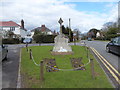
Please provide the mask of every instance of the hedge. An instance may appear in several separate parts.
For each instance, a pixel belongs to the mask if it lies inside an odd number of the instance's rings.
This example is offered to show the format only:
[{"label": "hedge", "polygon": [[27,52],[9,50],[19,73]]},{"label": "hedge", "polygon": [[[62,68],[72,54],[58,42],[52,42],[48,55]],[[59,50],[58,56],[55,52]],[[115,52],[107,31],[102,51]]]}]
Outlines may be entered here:
[{"label": "hedge", "polygon": [[120,35],[116,34],[110,34],[112,35],[107,35],[104,37],[98,37],[94,39],[96,40],[111,40],[113,38],[120,36]]},{"label": "hedge", "polygon": [[43,41],[41,42],[46,43],[54,43],[54,38],[57,36],[55,35],[44,35],[43,37]]},{"label": "hedge", "polygon": [[20,42],[21,41],[17,38],[10,38],[12,39],[9,38],[7,39],[2,39],[2,43],[5,44],[19,44]]},{"label": "hedge", "polygon": [[54,43],[54,37],[55,39],[56,35],[38,35],[40,34],[33,36],[34,41],[37,43]]},{"label": "hedge", "polygon": [[111,40],[113,38],[120,36],[120,35],[116,34],[110,34],[112,35],[107,35],[106,38],[106,40]]}]

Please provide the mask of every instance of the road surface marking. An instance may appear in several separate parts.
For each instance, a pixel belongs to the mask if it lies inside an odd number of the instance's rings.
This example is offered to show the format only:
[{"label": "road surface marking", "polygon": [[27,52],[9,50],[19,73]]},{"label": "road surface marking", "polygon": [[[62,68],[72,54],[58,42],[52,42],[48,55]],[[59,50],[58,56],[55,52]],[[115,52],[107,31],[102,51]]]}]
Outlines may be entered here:
[{"label": "road surface marking", "polygon": [[97,56],[106,67],[109,71],[119,84],[120,84],[120,80],[118,78],[113,72],[103,61],[100,57],[92,47],[90,47],[92,50]]},{"label": "road surface marking", "polygon": [[97,50],[93,48],[97,53],[108,65],[120,76],[120,73],[108,62],[103,56],[99,54]]}]

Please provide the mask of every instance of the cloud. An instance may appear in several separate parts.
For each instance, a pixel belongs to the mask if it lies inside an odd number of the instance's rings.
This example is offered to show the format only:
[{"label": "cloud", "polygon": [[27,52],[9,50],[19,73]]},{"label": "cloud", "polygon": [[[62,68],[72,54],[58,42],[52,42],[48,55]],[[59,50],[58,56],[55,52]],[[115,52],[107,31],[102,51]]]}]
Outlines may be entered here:
[{"label": "cloud", "polygon": [[119,2],[119,0],[62,0],[60,1],[67,2]]},{"label": "cloud", "polygon": [[12,20],[18,23],[20,23],[20,20],[23,19],[24,19],[26,28],[31,30],[32,29],[40,26],[43,24],[44,24],[49,28],[53,30],[55,30],[59,31],[59,26],[58,21],[60,17],[64,20],[64,23],[63,23],[66,27],[68,24],[68,19],[71,18],[71,25],[72,29],[79,28],[80,31],[82,32],[86,32],[90,29],[92,28],[96,28],[100,29],[105,22],[108,21],[114,21],[117,15],[117,11],[116,10],[117,6],[115,5],[109,5],[105,7],[107,8],[111,8],[111,10],[107,13],[92,12],[88,12],[80,11],[76,10],[75,7],[76,5],[71,3],[67,4],[63,3],[66,1],[50,0],[15,0],[9,1],[8,0],[5,2],[3,1],[1,6],[0,4],[0,11],[2,11],[2,14],[0,14],[0,20],[8,20],[6,21]]}]

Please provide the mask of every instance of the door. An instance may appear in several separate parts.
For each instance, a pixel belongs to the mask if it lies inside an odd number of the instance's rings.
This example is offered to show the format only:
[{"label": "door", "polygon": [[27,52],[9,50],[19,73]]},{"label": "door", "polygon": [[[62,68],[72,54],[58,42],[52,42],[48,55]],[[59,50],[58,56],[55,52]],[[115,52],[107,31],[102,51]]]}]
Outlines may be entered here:
[{"label": "door", "polygon": [[117,52],[118,55],[120,55],[120,38],[119,36],[118,41]]},{"label": "door", "polygon": [[119,38],[118,37],[114,39],[113,42],[113,52],[117,54],[118,54],[118,46],[119,46],[118,42]]}]

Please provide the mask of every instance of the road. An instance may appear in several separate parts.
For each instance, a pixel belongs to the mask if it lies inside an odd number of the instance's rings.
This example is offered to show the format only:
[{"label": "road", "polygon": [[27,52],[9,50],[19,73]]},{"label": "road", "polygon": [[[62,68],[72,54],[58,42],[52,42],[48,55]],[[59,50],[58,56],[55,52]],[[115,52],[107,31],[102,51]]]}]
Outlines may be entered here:
[{"label": "road", "polygon": [[85,41],[85,43],[89,46],[94,48],[107,60],[108,60],[109,63],[113,65],[111,66],[114,66],[118,71],[118,58],[120,58],[116,55],[112,53],[107,53],[106,50],[106,46],[108,42],[98,41]]},{"label": "road", "polygon": [[[117,83],[120,83],[118,79],[119,79],[120,75],[119,77],[118,73],[116,73],[115,72],[116,69],[117,72],[119,72],[120,58],[118,55],[111,53],[107,53],[106,50],[106,46],[108,42],[98,41],[81,41],[80,43],[81,45],[81,42],[85,42],[87,46],[94,48],[98,53],[99,53],[98,56],[97,57],[99,60],[98,60],[101,66],[104,70],[107,75],[110,79],[109,79],[113,85],[115,87],[119,87],[119,84]],[[106,67],[103,62],[100,61],[100,60],[99,54],[104,58],[108,63],[105,64],[111,64]],[[111,65],[113,68],[108,69]],[[115,70],[112,70],[114,67],[115,69]],[[114,76],[117,75],[117,77]],[[104,61],[103,59],[102,61]],[[111,73],[112,72],[114,73]]]}]

